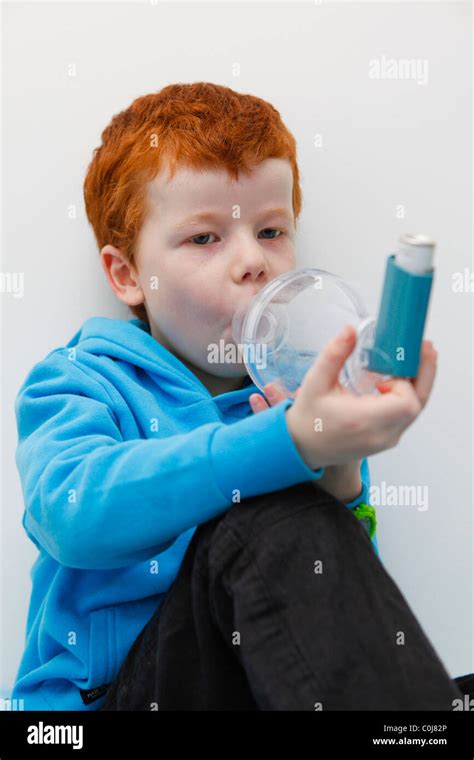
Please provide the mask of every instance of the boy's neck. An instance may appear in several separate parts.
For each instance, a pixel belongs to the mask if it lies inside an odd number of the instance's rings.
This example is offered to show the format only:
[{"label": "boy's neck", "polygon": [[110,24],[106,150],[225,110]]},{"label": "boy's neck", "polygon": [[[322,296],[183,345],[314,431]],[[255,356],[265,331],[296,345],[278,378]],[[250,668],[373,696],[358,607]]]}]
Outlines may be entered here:
[{"label": "boy's neck", "polygon": [[178,357],[203,384],[208,390],[213,397],[228,392],[238,390],[242,388],[248,376],[246,375],[242,377],[232,378],[219,377],[214,375],[209,374],[180,357]]},{"label": "boy's neck", "polygon": [[200,368],[197,367],[177,353],[155,325],[150,325],[150,330],[153,337],[185,365],[201,382],[208,390],[213,397],[224,393],[241,389],[248,378],[247,374],[239,377],[229,378],[216,376],[206,372]]}]

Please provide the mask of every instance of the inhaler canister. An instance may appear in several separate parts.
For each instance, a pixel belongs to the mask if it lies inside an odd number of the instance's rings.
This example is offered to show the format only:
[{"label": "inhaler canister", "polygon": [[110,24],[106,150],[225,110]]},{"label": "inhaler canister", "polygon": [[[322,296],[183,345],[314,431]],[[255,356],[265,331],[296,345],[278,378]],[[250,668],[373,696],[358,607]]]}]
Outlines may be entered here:
[{"label": "inhaler canister", "polygon": [[433,261],[435,242],[426,235],[416,234],[407,234],[400,237],[398,250],[390,255],[387,260],[383,291],[378,315],[373,346],[367,349],[368,361],[367,370],[396,377],[416,377],[419,365],[423,335],[434,272]]}]

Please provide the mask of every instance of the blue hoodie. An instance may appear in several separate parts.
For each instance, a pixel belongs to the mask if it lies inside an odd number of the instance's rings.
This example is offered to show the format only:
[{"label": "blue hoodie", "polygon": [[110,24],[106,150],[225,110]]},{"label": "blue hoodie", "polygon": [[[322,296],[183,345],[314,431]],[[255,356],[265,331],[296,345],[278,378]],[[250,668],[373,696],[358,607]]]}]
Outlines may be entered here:
[{"label": "blue hoodie", "polygon": [[[22,525],[40,552],[31,570],[32,590],[27,620],[25,646],[12,693],[25,710],[100,710],[104,703],[106,686],[116,677],[134,641],[163,600],[176,575],[196,527],[229,509],[236,501],[318,478],[322,473],[309,468],[302,459],[286,427],[285,411],[293,401],[288,399],[260,414],[253,414],[247,398],[259,389],[247,378],[245,387],[213,397],[199,379],[176,357],[152,337],[146,322],[95,317],[88,319],[65,347],[54,349],[29,372],[18,393],[15,404],[19,440],[16,455],[25,504]],[[366,458],[361,465],[362,493],[348,507],[368,502],[369,474]],[[372,543],[378,556],[376,538]]]}]

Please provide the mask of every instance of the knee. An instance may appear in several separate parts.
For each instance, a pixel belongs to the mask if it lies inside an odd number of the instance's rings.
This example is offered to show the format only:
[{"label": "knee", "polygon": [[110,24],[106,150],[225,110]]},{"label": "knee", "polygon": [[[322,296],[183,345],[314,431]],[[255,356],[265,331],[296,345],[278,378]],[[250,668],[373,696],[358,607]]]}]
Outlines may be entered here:
[{"label": "knee", "polygon": [[348,535],[352,540],[361,535],[370,542],[368,535],[357,519],[346,506],[314,482],[308,481],[288,488],[249,498],[235,504],[219,518],[213,521],[213,544],[225,538],[229,533],[233,535],[234,541],[243,547],[258,539],[269,541],[268,536],[273,533],[273,541],[279,535],[278,543],[287,542],[294,547],[296,538],[306,535],[324,535],[328,541]]}]

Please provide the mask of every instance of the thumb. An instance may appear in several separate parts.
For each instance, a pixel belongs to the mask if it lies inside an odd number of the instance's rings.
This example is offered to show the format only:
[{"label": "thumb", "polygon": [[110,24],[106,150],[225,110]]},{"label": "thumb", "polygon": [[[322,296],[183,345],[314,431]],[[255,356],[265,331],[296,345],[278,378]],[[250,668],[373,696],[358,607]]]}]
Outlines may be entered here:
[{"label": "thumb", "polygon": [[357,337],[356,331],[353,325],[347,324],[343,329],[330,340],[322,350],[319,355],[306,374],[303,383],[311,387],[311,392],[320,395],[328,392],[337,385],[340,372],[343,367],[345,362],[354,349]]}]

